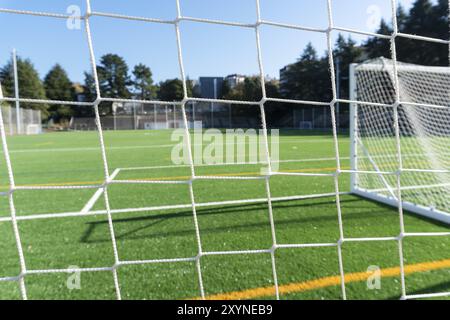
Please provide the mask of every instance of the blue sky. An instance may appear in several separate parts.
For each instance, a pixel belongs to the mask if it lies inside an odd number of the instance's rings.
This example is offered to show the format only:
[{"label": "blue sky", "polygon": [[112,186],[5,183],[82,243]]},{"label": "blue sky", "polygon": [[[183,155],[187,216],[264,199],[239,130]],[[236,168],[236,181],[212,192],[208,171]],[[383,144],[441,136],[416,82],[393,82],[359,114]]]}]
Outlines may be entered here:
[{"label": "blue sky", "polygon": [[[0,13],[0,28],[2,32],[0,43],[0,65],[4,65],[10,56],[11,49],[16,48],[21,56],[32,59],[42,78],[54,63],[60,63],[68,72],[73,81],[83,81],[83,71],[90,71],[87,43],[84,31],[67,29],[65,20]],[[95,53],[97,60],[105,53],[116,53],[122,55],[131,67],[140,62],[150,65],[156,81],[180,76],[174,26],[97,17],[92,17],[91,22]],[[186,73],[192,80],[202,76],[223,76],[234,73],[257,74],[258,70],[256,55],[255,32],[251,29],[186,22],[181,22],[182,46]],[[326,48],[326,40],[323,34],[264,26],[260,28],[263,59],[266,74],[272,77],[278,77],[279,68],[296,60],[310,40],[322,55]],[[260,0],[262,19],[305,26],[323,28],[327,26],[326,0]],[[334,25],[367,31],[374,31],[381,16],[390,20],[390,0],[333,0]],[[181,0],[182,15],[186,16],[252,23],[256,18],[255,0]],[[173,19],[176,15],[175,0],[92,0],[92,10],[165,19]],[[78,5],[84,13],[85,0],[0,0],[0,8],[65,13],[70,5]],[[401,0],[407,9],[414,0]],[[355,40],[363,41],[364,37],[352,35]]]}]

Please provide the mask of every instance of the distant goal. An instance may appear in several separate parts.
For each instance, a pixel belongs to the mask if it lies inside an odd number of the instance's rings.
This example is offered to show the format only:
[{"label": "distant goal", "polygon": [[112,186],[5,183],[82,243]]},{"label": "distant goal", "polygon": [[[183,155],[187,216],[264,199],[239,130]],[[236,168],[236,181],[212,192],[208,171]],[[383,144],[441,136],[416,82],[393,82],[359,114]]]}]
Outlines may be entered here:
[{"label": "distant goal", "polygon": [[394,63],[389,59],[380,58],[365,63],[352,65],[350,72],[350,101],[359,103],[351,103],[351,168],[352,172],[351,189],[353,193],[377,201],[403,209],[450,224],[450,67],[431,67],[400,63]]}]

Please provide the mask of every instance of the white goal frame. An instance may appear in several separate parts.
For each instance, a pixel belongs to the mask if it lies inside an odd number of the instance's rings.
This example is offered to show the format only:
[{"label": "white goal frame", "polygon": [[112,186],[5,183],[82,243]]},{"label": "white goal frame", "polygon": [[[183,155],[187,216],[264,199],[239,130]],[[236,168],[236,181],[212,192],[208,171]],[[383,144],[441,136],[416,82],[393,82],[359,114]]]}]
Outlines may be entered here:
[{"label": "white goal frame", "polygon": [[[373,172],[364,172],[358,169],[358,155],[369,152],[364,148],[362,140],[358,136],[358,114],[359,102],[357,94],[357,80],[356,71],[357,67],[363,64],[351,64],[349,73],[350,79],[350,133],[351,185],[350,187],[351,193],[365,198],[391,206],[399,208],[439,221],[450,224],[450,213],[439,210],[431,206],[426,205],[398,199],[397,189],[404,190],[410,190],[431,187],[426,185],[418,186],[407,186],[401,187],[401,185],[395,186],[390,185],[384,177],[389,174],[400,176],[404,170],[399,162],[398,172],[382,172],[377,165],[376,160],[371,158],[369,154],[366,154],[373,166]],[[379,175],[381,179],[386,186],[386,190],[369,190],[360,186],[358,179],[359,174],[368,174],[370,173]],[[402,70],[410,70],[426,72],[443,73],[450,74],[450,68],[444,67],[413,66],[405,64],[395,63],[395,73]],[[369,63],[364,63],[364,69],[380,71],[380,66],[373,66]],[[374,106],[374,103],[361,101],[361,104]],[[389,191],[390,195],[389,197],[379,191]],[[429,172],[432,170],[426,170],[414,169],[420,172]],[[396,88],[393,89],[398,91],[398,83]],[[445,106],[436,106],[438,108]],[[393,108],[397,108],[394,104]]]}]

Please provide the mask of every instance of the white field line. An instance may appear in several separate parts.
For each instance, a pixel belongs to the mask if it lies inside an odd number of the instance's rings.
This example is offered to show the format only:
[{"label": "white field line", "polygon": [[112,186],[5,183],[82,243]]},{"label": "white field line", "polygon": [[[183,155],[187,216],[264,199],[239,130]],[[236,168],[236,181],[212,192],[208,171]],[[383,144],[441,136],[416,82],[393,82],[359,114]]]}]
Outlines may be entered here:
[{"label": "white field line", "polygon": [[[102,187],[98,189],[86,204],[80,212],[81,214],[85,214],[89,213],[98,200],[103,194],[104,192],[104,188]],[[119,174],[120,170],[121,169],[115,169],[113,173],[111,174],[110,179],[110,180],[114,180],[115,177]]]}]

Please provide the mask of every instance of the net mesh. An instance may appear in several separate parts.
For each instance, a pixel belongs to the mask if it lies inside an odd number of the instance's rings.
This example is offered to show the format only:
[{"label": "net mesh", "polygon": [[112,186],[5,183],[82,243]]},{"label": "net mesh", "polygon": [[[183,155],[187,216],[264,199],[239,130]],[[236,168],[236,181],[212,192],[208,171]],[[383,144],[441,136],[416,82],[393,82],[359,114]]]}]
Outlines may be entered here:
[{"label": "net mesh", "polygon": [[[448,161],[439,149],[443,145],[438,141],[429,144],[429,139],[440,138],[428,132],[431,127],[427,121],[434,121],[445,127],[448,122],[444,117],[448,115],[443,107],[439,110],[445,114],[438,118],[429,106],[422,105],[413,112],[407,110],[413,103],[400,103],[399,89],[411,82],[413,87],[406,92],[417,90],[416,79],[404,76],[412,82],[400,81],[403,72],[397,72],[396,49],[396,38],[401,37],[450,45],[450,41],[399,33],[397,25],[397,0],[390,0],[394,30],[390,36],[348,29],[335,25],[333,17],[333,0],[327,0],[328,25],[326,29],[315,29],[299,25],[285,24],[274,21],[263,20],[260,13],[260,0],[255,0],[256,22],[249,24],[183,16],[180,6],[180,0],[175,0],[177,9],[175,20],[165,20],[91,11],[90,0],[86,0],[87,11],[79,17],[53,13],[6,9],[0,8],[0,12],[5,13],[61,19],[78,19],[84,23],[97,99],[93,102],[53,101],[31,99],[0,97],[3,102],[25,102],[92,107],[95,112],[96,126],[98,130],[104,173],[104,182],[96,186],[65,185],[61,186],[16,186],[5,132],[4,119],[0,111],[0,130],[3,152],[8,172],[9,190],[1,195],[9,197],[10,216],[0,220],[12,223],[21,271],[16,277],[0,278],[0,281],[18,282],[22,297],[28,299],[25,279],[28,275],[79,272],[111,272],[114,279],[116,298],[121,299],[121,286],[117,275],[118,269],[124,266],[134,265],[194,262],[197,270],[200,296],[205,299],[205,291],[202,273],[202,260],[205,256],[270,254],[271,258],[273,292],[276,297],[280,297],[277,272],[276,251],[285,248],[316,248],[333,247],[337,249],[340,285],[342,298],[347,298],[342,247],[345,242],[392,241],[398,245],[401,282],[401,298],[406,299],[448,296],[450,292],[431,293],[410,295],[406,292],[403,241],[405,237],[450,236],[449,232],[435,233],[406,233],[403,219],[402,184],[402,175],[397,173],[403,168],[401,147],[403,142],[417,148],[415,142],[407,142],[406,132],[417,125],[413,121],[405,119],[430,116],[429,120],[418,119],[424,126],[420,134],[428,144],[427,148],[422,147],[422,156],[426,156],[428,162],[421,162],[421,166],[426,167],[431,175],[433,183],[441,180],[440,176],[429,171],[441,165],[448,166]],[[369,237],[351,238],[345,237],[342,218],[340,176],[345,173],[366,174],[362,169],[349,171],[342,168],[339,153],[339,142],[336,126],[336,103],[359,103],[351,100],[339,99],[336,88],[336,80],[332,41],[332,34],[338,30],[390,40],[392,52],[392,73],[372,71],[368,73],[377,78],[381,86],[371,86],[369,82],[361,82],[368,87],[361,92],[371,93],[365,99],[376,99],[379,103],[367,101],[363,114],[364,124],[360,129],[362,139],[369,150],[382,160],[374,162],[369,152],[359,165],[375,174],[365,178],[368,185],[388,189],[390,194],[398,200],[398,211],[400,230],[399,236],[387,237]],[[171,101],[144,101],[102,97],[96,67],[96,58],[91,34],[90,19],[98,17],[171,25],[175,28],[180,75],[183,85],[183,100],[175,103]],[[99,110],[100,103],[104,102],[143,103],[171,106],[180,112],[185,130],[191,175],[189,179],[177,181],[138,181],[116,180],[119,168],[111,173],[106,155],[103,131]],[[128,261],[120,258],[117,248],[113,216],[116,211],[111,210],[108,189],[111,184],[184,184],[189,190],[190,204],[169,207],[137,208],[134,212],[168,209],[191,208],[196,236],[196,256],[184,258]],[[234,101],[192,98],[188,95],[180,27],[181,22],[217,24],[254,30],[256,39],[257,55],[262,92],[262,99],[258,101]],[[193,102],[216,103],[227,103],[259,107],[263,132],[265,161],[269,167],[265,175],[244,177],[198,176],[193,160],[187,113],[188,105]],[[333,99],[329,102],[281,99],[268,97],[265,90],[265,75],[260,43],[260,29],[261,25],[319,33],[327,36],[327,50]],[[94,215],[106,215],[114,256],[114,264],[102,267],[88,268],[29,270],[25,259],[18,224],[21,220],[49,219]],[[328,174],[276,172],[272,170],[268,143],[265,107],[267,102],[284,102],[299,105],[307,105],[328,109],[333,131],[336,171]],[[330,194],[280,198],[283,200],[334,197],[340,237],[331,243],[303,243],[281,244],[277,243],[277,232],[272,210],[272,203],[278,200],[271,195],[270,179],[276,175],[295,176],[330,176],[334,181],[334,192]],[[197,215],[198,207],[242,203],[267,203],[271,234],[270,247],[257,250],[210,252],[204,250]],[[93,203],[103,195],[106,210],[92,211],[90,205],[83,211],[22,216],[16,214],[14,192],[21,190],[55,190],[60,189],[96,189]],[[261,180],[265,182],[266,196],[261,199],[250,199],[220,203],[198,203],[193,188],[193,181],[214,179]],[[387,182],[381,184],[376,180],[382,171],[373,169],[373,163],[386,171]],[[442,156],[429,159],[428,153],[437,151]],[[423,88],[429,86],[436,90],[425,78]],[[412,168],[421,168],[415,159]],[[440,198],[430,195],[437,203]],[[449,179],[446,172],[441,179]],[[445,99],[436,102],[445,105]],[[443,94],[448,89],[442,86]],[[422,100],[425,95],[418,94]],[[420,155],[413,158],[421,160]],[[408,156],[404,161],[408,165]]]},{"label": "net mesh", "polygon": [[[402,175],[403,201],[445,212],[450,212],[450,173],[448,169],[450,165],[450,101],[448,95],[450,91],[450,72],[449,68],[419,66],[397,62],[399,96],[401,103],[398,107],[398,116],[402,164]],[[399,168],[397,160],[397,151],[394,121],[394,108],[386,105],[395,105],[396,96],[393,61],[382,58],[359,65],[355,71],[357,100],[379,104],[384,106],[359,104],[357,114],[357,126],[359,150],[357,155],[357,169],[363,171],[396,172]],[[394,191],[396,183],[395,175],[378,175],[359,173],[357,179],[357,188],[389,197],[396,198]]]}]

